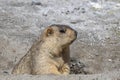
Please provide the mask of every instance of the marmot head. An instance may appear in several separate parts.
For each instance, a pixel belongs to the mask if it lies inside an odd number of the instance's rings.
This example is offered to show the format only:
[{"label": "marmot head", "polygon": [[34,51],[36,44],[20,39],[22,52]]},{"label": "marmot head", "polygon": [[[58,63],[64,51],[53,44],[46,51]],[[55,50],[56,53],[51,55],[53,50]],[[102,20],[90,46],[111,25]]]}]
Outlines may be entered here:
[{"label": "marmot head", "polygon": [[52,44],[50,45],[55,44],[56,44],[57,47],[57,45],[60,46],[66,46],[72,43],[77,37],[77,32],[73,29],[67,25],[63,25],[55,24],[50,26],[49,26],[45,29],[43,33],[43,37],[44,41],[48,41]]}]

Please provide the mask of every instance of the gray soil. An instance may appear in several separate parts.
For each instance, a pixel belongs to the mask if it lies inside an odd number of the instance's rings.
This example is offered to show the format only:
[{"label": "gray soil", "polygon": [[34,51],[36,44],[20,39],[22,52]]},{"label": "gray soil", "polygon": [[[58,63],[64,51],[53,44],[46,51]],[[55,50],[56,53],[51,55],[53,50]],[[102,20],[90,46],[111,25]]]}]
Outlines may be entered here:
[{"label": "gray soil", "polygon": [[[36,79],[45,80],[99,80],[120,80],[120,1],[118,0],[0,0],[0,80],[38,80]],[[44,75],[39,75],[35,76],[29,75],[13,75],[12,76],[11,71],[15,65],[20,59],[23,55],[25,55],[34,42],[38,41],[37,40],[40,36],[42,30],[46,27],[52,24],[64,24],[69,25],[73,28],[78,32],[78,37],[76,41],[71,45],[71,75],[67,76]]]}]

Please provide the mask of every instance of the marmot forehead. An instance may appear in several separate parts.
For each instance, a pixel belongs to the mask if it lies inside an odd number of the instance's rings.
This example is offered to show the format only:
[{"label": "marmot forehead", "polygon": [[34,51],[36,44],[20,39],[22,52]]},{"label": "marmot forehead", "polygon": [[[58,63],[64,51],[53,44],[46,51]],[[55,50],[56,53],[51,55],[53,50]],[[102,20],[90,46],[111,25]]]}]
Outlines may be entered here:
[{"label": "marmot forehead", "polygon": [[59,29],[64,28],[73,30],[75,30],[70,27],[71,26],[66,25],[58,24],[52,24],[54,25],[50,25],[50,27],[58,27]]},{"label": "marmot forehead", "polygon": [[53,27],[51,26],[63,27],[70,27],[67,25],[57,24],[53,24],[49,26]]}]

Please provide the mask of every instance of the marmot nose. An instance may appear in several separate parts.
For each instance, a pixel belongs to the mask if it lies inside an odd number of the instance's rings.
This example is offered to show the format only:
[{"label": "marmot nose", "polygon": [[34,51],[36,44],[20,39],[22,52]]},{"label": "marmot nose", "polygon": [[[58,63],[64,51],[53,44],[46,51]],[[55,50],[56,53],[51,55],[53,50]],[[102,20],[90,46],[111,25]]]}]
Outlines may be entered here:
[{"label": "marmot nose", "polygon": [[66,28],[64,27],[60,27],[59,31],[62,33],[65,33],[66,32]]}]

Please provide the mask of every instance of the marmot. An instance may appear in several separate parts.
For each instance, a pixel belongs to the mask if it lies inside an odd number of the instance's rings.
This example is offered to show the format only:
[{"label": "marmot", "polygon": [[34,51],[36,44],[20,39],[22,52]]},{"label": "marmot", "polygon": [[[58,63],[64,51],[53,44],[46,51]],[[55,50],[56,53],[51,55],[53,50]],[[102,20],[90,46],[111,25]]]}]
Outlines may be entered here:
[{"label": "marmot", "polygon": [[70,61],[70,52],[69,47],[72,42],[77,38],[77,32],[73,29],[71,28],[67,25],[54,24],[54,25],[49,26],[45,29],[41,35],[40,39],[34,44],[33,45],[30,49],[25,56],[22,57],[18,63],[14,68],[12,72],[12,74],[30,74],[34,75],[41,74],[68,74],[70,73],[70,69],[69,65]]}]

